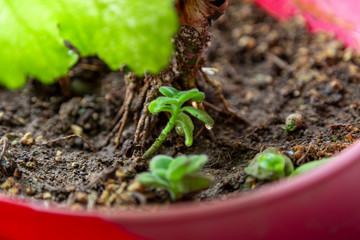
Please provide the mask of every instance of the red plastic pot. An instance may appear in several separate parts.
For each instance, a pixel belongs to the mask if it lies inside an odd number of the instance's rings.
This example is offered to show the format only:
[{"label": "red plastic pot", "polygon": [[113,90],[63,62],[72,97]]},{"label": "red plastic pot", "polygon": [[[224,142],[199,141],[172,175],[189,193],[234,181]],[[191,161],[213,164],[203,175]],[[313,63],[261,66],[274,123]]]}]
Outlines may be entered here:
[{"label": "red plastic pot", "polygon": [[137,211],[105,212],[97,211],[87,212],[47,207],[42,204],[14,199],[2,196],[0,200],[0,239],[143,239],[207,239],[303,239],[307,238],[316,239],[360,239],[360,193],[358,185],[360,181],[360,142],[358,142],[330,162],[311,172],[301,175],[290,180],[285,180],[265,186],[257,190],[227,200],[202,203],[177,204],[161,209],[155,212]]},{"label": "red plastic pot", "polygon": [[[286,179],[263,187],[258,190],[240,195],[227,200],[202,203],[174,204],[154,212],[137,211],[133,210],[108,212],[98,211],[87,212],[81,211],[74,211],[16,198],[0,195],[0,239],[140,239],[144,238],[157,239],[293,239],[360,239],[360,193],[358,185],[360,181],[360,141],[338,156],[334,160],[311,172],[301,175],[290,180]],[[360,49],[359,39],[360,19],[360,4],[354,4],[356,0],[339,1],[335,0],[287,0],[255,0],[262,6],[279,17],[287,18],[296,13],[300,13],[304,15],[311,29],[324,29],[333,31],[348,44]],[[336,15],[336,19],[343,19],[342,23],[328,21],[332,18],[325,18],[320,15],[314,16],[310,8],[304,8],[304,3],[313,3],[314,9],[326,10],[337,9],[331,13]],[[352,26],[350,29],[343,26]],[[343,25],[344,22],[351,25]]]}]

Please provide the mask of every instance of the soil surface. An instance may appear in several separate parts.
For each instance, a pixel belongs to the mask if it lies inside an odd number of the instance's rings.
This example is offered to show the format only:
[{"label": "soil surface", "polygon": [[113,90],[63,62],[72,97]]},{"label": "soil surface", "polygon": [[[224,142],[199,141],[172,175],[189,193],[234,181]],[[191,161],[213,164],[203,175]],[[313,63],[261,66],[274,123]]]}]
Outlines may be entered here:
[{"label": "soil surface", "polygon": [[[308,33],[301,18],[296,18],[287,23],[280,23],[250,3],[241,1],[232,1],[225,14],[212,27],[213,38],[211,46],[207,53],[207,65],[218,70],[211,78],[221,82],[224,94],[231,107],[248,120],[251,126],[225,114],[214,90],[199,79],[199,88],[206,93],[206,110],[216,120],[212,135],[199,121],[194,120],[196,138],[192,147],[185,147],[183,139],[172,132],[160,150],[161,153],[174,156],[178,154],[208,154],[209,160],[202,172],[215,176],[216,181],[207,189],[198,193],[185,195],[182,201],[214,199],[255,188],[265,183],[248,176],[243,170],[259,151],[271,146],[279,147],[298,166],[305,162],[333,156],[348,146],[360,137],[359,127],[360,107],[360,55],[329,36],[321,33],[313,35]],[[7,153],[2,157],[1,191],[7,194],[58,203],[73,208],[93,208],[97,206],[136,206],[155,202],[170,203],[170,198],[165,190],[143,187],[133,180],[137,172],[147,171],[147,162],[139,158],[126,158],[127,151],[133,137],[135,126],[130,117],[122,136],[120,149],[114,149],[113,137],[109,138],[115,117],[123,102],[125,95],[124,78],[122,72],[110,72],[102,62],[95,58],[82,59],[70,72],[71,92],[68,98],[61,90],[60,84],[46,87],[31,79],[24,89],[17,91],[0,90],[0,136],[7,136],[8,144],[1,144],[0,149],[6,148]],[[287,131],[282,129],[288,116],[296,112],[303,122],[295,131]],[[154,127],[150,145],[166,124],[160,120]]]}]

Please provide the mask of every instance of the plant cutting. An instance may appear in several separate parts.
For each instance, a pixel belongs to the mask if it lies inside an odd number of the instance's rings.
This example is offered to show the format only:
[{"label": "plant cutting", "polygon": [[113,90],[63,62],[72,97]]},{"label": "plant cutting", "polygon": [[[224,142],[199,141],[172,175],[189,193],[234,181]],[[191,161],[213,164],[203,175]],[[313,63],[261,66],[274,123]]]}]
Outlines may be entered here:
[{"label": "plant cutting", "polygon": [[162,187],[167,189],[173,201],[177,200],[182,197],[183,194],[195,191],[208,187],[214,180],[210,177],[198,173],[207,161],[207,155],[188,155],[190,156],[181,155],[175,158],[164,155],[160,155],[153,157],[149,164],[149,168],[151,172],[141,173],[135,179],[146,186]]},{"label": "plant cutting", "polygon": [[158,90],[166,97],[159,97],[151,102],[149,106],[149,111],[154,114],[164,111],[170,113],[171,117],[168,122],[166,126],[163,130],[160,135],[148,150],[144,154],[142,157],[146,159],[156,152],[174,126],[178,134],[185,137],[185,146],[191,146],[193,142],[193,136],[194,126],[190,117],[186,113],[190,114],[195,117],[202,121],[210,128],[213,126],[214,122],[212,118],[208,114],[201,110],[192,106],[182,106],[186,101],[190,100],[193,102],[202,102],[205,96],[204,93],[198,91],[198,89],[193,89],[186,91],[179,92],[175,88],[169,87],[162,87]]},{"label": "plant cutting", "polygon": [[[357,230],[359,197],[356,190],[358,178],[357,145],[341,155],[337,155],[359,138],[358,111],[358,68],[359,56],[334,39],[321,34],[309,35],[304,28],[304,22],[296,20],[280,24],[249,3],[231,0],[226,15],[218,20],[211,31],[215,36],[202,47],[199,55],[190,50],[183,56],[192,56],[187,59],[181,57],[180,49],[187,49],[195,45],[190,41],[176,42],[189,36],[189,29],[199,36],[202,28],[198,26],[182,26],[173,32],[184,34],[173,41],[173,58],[169,68],[165,68],[160,75],[136,72],[133,67],[120,65],[121,71],[112,72],[97,58],[86,58],[67,37],[66,45],[79,55],[79,61],[66,77],[72,83],[81,81],[93,85],[93,91],[74,96],[62,97],[58,84],[47,86],[40,85],[34,76],[23,89],[16,91],[0,90],[0,136],[6,136],[7,144],[1,143],[0,150],[8,161],[15,164],[13,170],[1,174],[0,180],[3,239],[21,239],[48,235],[65,238],[70,236],[96,238],[120,236],[127,231],[152,239],[170,239],[176,236],[185,239],[248,237],[256,238],[279,237],[307,238],[310,231],[312,237],[322,238],[341,237],[350,239]],[[172,86],[180,92],[196,88],[207,95],[202,104],[217,124],[210,132],[201,124],[194,130],[192,147],[184,147],[184,139],[172,133],[159,152],[172,156],[208,154],[208,163],[199,172],[214,175],[214,182],[204,191],[191,193],[173,203],[166,192],[151,188],[144,189],[135,179],[137,175],[148,170],[148,160],[141,157],[162,130],[171,115],[166,112],[151,114],[149,104],[158,97],[161,86]],[[279,146],[296,167],[331,156],[334,160],[306,174],[301,174],[288,180],[265,184],[256,180],[255,190],[250,192],[247,184],[255,179],[244,171],[257,153],[269,146]],[[307,123],[291,132],[281,130],[290,113],[300,113]],[[229,106],[248,119],[251,124],[246,123],[222,105],[219,89],[223,91]],[[182,71],[186,65],[176,64],[176,58],[188,60],[197,71]],[[212,75],[204,70],[202,65],[219,70]],[[222,5],[221,1],[208,1],[209,6]],[[275,163],[276,155],[263,159]],[[173,1],[168,7],[176,17]],[[223,89],[217,88],[215,79],[221,82]],[[28,230],[15,232],[12,226]],[[97,8],[92,8],[91,15],[96,16]],[[182,9],[179,2],[177,10],[180,15]],[[265,168],[275,166],[279,164],[269,164]],[[110,10],[120,9],[114,5]]]},{"label": "plant cutting", "polygon": [[245,169],[246,173],[259,179],[264,180],[268,180],[272,181],[280,179],[290,175],[294,172],[294,167],[290,159],[286,156],[280,153],[277,148],[271,147],[266,149],[262,152],[257,154],[248,167]]}]

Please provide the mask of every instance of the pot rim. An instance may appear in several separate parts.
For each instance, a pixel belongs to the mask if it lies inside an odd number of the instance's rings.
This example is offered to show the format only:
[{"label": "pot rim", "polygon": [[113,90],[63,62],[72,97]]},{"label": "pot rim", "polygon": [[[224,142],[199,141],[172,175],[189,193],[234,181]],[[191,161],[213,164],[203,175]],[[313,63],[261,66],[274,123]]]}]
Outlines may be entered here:
[{"label": "pot rim", "polygon": [[291,179],[283,179],[279,181],[267,184],[249,192],[241,193],[222,199],[197,202],[175,203],[170,205],[162,206],[153,211],[147,211],[143,209],[129,208],[117,208],[107,211],[102,209],[84,210],[71,210],[70,208],[53,204],[49,204],[42,201],[37,201],[21,198],[17,196],[9,196],[0,192],[0,202],[12,205],[31,209],[37,212],[82,217],[98,217],[112,221],[132,223],[137,222],[162,221],[160,222],[179,221],[190,218],[193,220],[200,217],[202,218],[213,216],[215,212],[218,215],[225,215],[236,210],[238,214],[249,211],[262,205],[270,205],[278,201],[293,197],[297,193],[305,191],[310,187],[318,187],[326,183],[326,181],[339,175],[360,162],[360,141],[357,141],[327,163],[307,173],[296,176]]}]

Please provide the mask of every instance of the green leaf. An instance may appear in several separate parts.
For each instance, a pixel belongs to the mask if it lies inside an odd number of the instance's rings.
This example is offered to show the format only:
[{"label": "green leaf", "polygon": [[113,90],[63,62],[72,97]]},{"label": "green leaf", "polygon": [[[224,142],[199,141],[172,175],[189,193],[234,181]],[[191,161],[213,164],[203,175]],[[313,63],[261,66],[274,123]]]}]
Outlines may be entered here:
[{"label": "green leaf", "polygon": [[193,123],[191,119],[188,115],[185,114],[180,112],[177,119],[175,123],[175,129],[177,133],[181,136],[185,136],[185,145],[187,146],[191,146],[193,141],[193,135],[194,127]]},{"label": "green leaf", "polygon": [[199,90],[197,89],[191,89],[191,90],[179,92],[181,93],[178,95],[179,103],[180,101],[181,105],[192,98],[193,96],[194,98],[195,94],[199,93]]},{"label": "green leaf", "polygon": [[[174,109],[173,106],[178,104],[178,103],[177,99],[174,99],[166,97],[158,97],[158,98],[154,100],[150,103],[148,108],[151,113],[154,114],[158,113],[162,111],[166,111],[171,113],[172,114],[174,113]],[[168,104],[170,105],[167,105]]]},{"label": "green leaf", "polygon": [[168,169],[170,164],[173,160],[173,158],[165,155],[157,155],[150,161],[149,166],[150,170],[153,172],[159,169]]},{"label": "green leaf", "polygon": [[183,193],[197,191],[208,187],[208,186],[214,182],[214,179],[210,176],[206,176],[199,174],[193,174],[191,175],[190,175],[185,178],[181,179],[182,180],[178,183],[178,187],[182,189]]},{"label": "green leaf", "polygon": [[27,76],[34,77],[45,83],[53,83],[55,78],[58,78],[67,74],[69,68],[76,63],[78,56],[64,45],[64,41],[60,36],[57,27],[57,22],[56,15],[52,8],[52,1],[40,0],[1,0],[0,6],[0,84],[12,89],[21,87],[25,84]]},{"label": "green leaf", "polygon": [[164,87],[160,87],[159,90],[163,95],[169,97],[173,97],[179,93],[179,91],[172,87],[166,86],[162,86]]},{"label": "green leaf", "polygon": [[206,113],[199,109],[195,108],[191,106],[182,107],[180,111],[185,111],[202,121],[211,126],[215,125],[214,124],[214,120]]},{"label": "green leaf", "polygon": [[137,175],[136,178],[137,182],[138,181],[142,184],[146,186],[162,187],[166,187],[165,188],[169,187],[169,183],[168,183],[160,178],[150,173],[145,172],[147,173],[142,173]]},{"label": "green leaf", "polygon": [[158,98],[154,100],[155,102],[156,100],[157,104],[162,106],[168,104],[176,106],[180,104],[179,103],[178,99],[167,97],[158,97]]},{"label": "green leaf", "polygon": [[191,162],[189,167],[187,171],[187,174],[191,174],[199,172],[203,167],[206,163],[208,159],[208,157],[207,156],[203,154],[204,155],[192,155],[188,156],[188,158]]},{"label": "green leaf", "polygon": [[304,173],[312,170],[325,163],[329,162],[332,159],[330,158],[325,158],[327,159],[323,159],[309,162],[304,164],[297,168],[296,169],[291,175],[292,176]]},{"label": "green leaf", "polygon": [[258,160],[259,166],[264,169],[274,171],[279,174],[283,174],[284,173],[285,165],[285,161],[282,155],[273,153],[265,153],[260,156]]},{"label": "green leaf", "polygon": [[108,64],[113,71],[125,64],[139,75],[141,75],[146,71],[153,73],[157,73],[164,67],[168,65],[173,49],[171,39],[176,34],[178,27],[178,23],[177,14],[174,7],[174,0],[85,0],[63,0],[59,1],[51,1],[53,6],[57,5],[59,19],[60,31],[63,37],[68,40],[85,56],[97,55]]},{"label": "green leaf", "polygon": [[197,102],[202,102],[205,97],[205,94],[202,92],[197,92],[199,93],[195,93],[191,98],[192,101]]},{"label": "green leaf", "polygon": [[168,173],[168,178],[172,181],[176,181],[184,177],[190,164],[190,162],[185,155],[181,155],[181,156],[176,157],[173,161],[169,166]]}]

